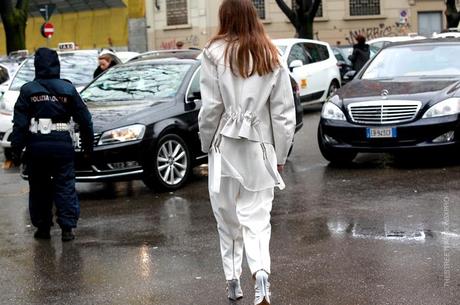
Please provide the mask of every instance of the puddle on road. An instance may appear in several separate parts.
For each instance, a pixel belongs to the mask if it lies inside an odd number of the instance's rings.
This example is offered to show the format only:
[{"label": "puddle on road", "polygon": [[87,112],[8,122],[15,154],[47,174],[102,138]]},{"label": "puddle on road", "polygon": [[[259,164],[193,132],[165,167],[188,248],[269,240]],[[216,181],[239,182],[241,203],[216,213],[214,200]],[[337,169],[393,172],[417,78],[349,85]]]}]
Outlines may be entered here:
[{"label": "puddle on road", "polygon": [[[460,234],[450,232],[434,231],[430,229],[424,229],[422,225],[415,225],[411,227],[404,226],[382,222],[379,224],[378,222],[371,224],[370,221],[358,221],[330,220],[326,223],[331,236],[331,237],[342,238],[347,237],[357,239],[368,239],[401,242],[409,241],[418,242],[424,242],[428,240],[435,240],[444,239],[446,235],[451,239],[460,239]],[[414,229],[414,227],[419,227],[419,229]]]}]

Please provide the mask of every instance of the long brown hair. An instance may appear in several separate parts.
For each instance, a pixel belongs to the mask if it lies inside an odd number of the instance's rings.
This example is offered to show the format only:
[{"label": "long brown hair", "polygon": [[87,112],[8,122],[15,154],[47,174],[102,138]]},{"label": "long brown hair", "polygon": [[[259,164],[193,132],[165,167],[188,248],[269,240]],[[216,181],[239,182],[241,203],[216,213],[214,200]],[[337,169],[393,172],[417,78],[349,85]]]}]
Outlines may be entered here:
[{"label": "long brown hair", "polygon": [[237,68],[239,73],[243,78],[247,78],[253,75],[257,72],[260,76],[273,72],[276,67],[280,65],[278,57],[278,51],[265,32],[263,25],[259,19],[255,8],[251,0],[224,0],[220,7],[219,11],[220,27],[217,34],[211,39],[209,45],[219,40],[223,40],[227,42],[225,53],[225,60],[229,65],[231,70],[235,75],[235,68]]}]

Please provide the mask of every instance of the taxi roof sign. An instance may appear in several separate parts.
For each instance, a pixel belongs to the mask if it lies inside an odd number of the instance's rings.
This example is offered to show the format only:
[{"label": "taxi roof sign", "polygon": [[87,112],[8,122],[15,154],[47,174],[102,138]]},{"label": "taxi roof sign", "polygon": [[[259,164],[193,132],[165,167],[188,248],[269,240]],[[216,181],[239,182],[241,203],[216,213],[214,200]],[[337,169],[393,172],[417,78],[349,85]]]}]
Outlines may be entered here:
[{"label": "taxi roof sign", "polygon": [[76,49],[75,43],[73,42],[65,42],[63,43],[59,43],[58,46],[58,50],[61,51],[72,51]]}]

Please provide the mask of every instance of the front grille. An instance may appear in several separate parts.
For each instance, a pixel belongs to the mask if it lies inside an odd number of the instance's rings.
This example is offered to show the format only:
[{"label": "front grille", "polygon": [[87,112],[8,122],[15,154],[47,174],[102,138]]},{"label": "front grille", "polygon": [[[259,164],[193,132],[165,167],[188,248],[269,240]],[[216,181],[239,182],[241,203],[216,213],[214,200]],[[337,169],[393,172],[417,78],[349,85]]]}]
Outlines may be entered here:
[{"label": "front grille", "polygon": [[421,107],[421,102],[417,101],[404,101],[392,100],[390,101],[385,100],[381,101],[358,102],[348,105],[348,112],[353,122],[357,123],[378,125],[400,123],[411,121],[416,117]]}]

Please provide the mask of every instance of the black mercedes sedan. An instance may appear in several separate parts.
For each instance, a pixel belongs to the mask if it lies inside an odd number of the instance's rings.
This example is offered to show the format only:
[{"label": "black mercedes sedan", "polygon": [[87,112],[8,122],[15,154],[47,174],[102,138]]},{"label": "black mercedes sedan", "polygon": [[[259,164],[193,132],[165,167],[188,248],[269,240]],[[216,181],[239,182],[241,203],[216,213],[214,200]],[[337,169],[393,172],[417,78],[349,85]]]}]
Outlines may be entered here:
[{"label": "black mercedes sedan", "polygon": [[[171,191],[179,188],[186,182],[194,167],[207,162],[207,155],[202,153],[198,132],[198,113],[201,105],[200,82],[200,61],[196,59],[180,59],[176,58],[156,59],[143,58],[123,65],[115,66],[88,85],[81,93],[92,115],[95,135],[93,160],[85,160],[79,149],[78,127],[75,135],[76,151],[76,181],[83,182],[142,179],[147,186],[157,191]],[[298,96],[298,90],[293,87],[298,113],[297,130],[302,126],[302,110]]]},{"label": "black mercedes sedan", "polygon": [[413,150],[425,150],[445,148],[458,150],[460,141],[460,62],[457,58],[460,51],[460,41],[453,39],[433,39],[393,44],[381,50],[355,77],[350,83],[343,87],[327,102],[323,106],[318,131],[318,142],[322,155],[329,161],[335,163],[344,163],[351,162],[359,152],[397,152]]}]

